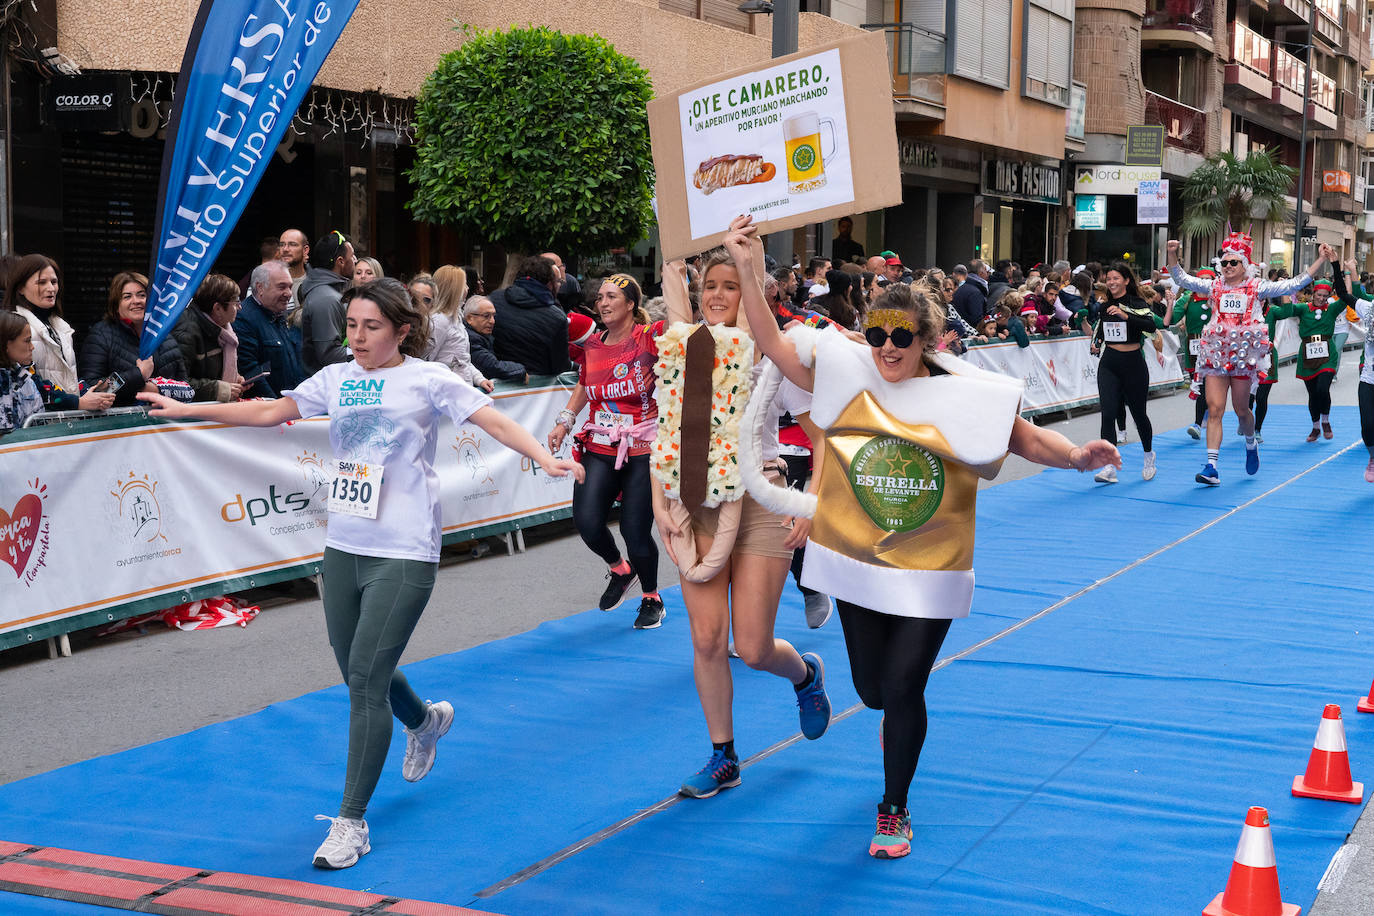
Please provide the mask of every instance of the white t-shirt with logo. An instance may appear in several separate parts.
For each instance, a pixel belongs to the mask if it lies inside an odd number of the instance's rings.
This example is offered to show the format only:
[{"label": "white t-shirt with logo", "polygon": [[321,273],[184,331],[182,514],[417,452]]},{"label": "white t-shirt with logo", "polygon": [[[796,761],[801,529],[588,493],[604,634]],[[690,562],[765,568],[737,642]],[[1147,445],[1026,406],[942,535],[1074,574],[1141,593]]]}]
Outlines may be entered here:
[{"label": "white t-shirt with logo", "polygon": [[330,439],[336,458],[384,466],[384,475],[376,519],[330,512],[326,544],[338,550],[364,556],[437,562],[440,554],[441,523],[440,482],[434,468],[440,415],[446,415],[456,424],[462,425],[473,413],[493,401],[443,365],[408,357],[399,366],[369,371],[353,361],[328,365],[283,396],[293,399],[302,417],[330,416]]}]

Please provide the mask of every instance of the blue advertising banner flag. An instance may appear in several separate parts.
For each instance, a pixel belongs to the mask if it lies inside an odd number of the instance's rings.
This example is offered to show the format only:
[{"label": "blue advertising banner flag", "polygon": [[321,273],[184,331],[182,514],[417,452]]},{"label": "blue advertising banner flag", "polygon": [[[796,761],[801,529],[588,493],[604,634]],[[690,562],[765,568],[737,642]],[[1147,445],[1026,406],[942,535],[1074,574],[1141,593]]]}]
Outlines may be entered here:
[{"label": "blue advertising banner flag", "polygon": [[147,359],[171,330],[225,244],[318,71],[356,7],[359,0],[202,0],[178,79],[162,167],[150,297],[142,331],[140,356]]}]

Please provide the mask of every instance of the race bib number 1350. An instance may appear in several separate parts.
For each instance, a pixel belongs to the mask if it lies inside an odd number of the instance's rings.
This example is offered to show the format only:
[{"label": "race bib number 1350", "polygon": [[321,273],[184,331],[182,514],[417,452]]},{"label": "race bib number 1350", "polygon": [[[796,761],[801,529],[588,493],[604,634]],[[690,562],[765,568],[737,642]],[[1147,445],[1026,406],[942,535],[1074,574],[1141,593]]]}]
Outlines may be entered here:
[{"label": "race bib number 1350", "polygon": [[328,512],[373,519],[377,518],[384,469],[383,465],[352,461],[338,460],[336,464],[336,472],[333,477],[328,502]]}]

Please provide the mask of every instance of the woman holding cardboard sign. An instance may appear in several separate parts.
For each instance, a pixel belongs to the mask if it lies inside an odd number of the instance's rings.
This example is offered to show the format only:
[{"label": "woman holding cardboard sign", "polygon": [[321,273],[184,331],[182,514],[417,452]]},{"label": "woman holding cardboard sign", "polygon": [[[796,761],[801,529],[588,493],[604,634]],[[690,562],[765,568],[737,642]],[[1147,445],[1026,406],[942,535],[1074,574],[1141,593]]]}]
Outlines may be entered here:
[{"label": "woman holding cardboard sign", "polygon": [[347,766],[342,804],[331,828],[313,860],[317,868],[348,868],[371,849],[365,811],[387,756],[394,714],[406,726],[407,744],[401,775],[409,782],[424,778],[434,763],[437,740],[447,732],[455,716],[451,704],[422,702],[396,667],[433,588],[440,552],[439,480],[433,468],[439,423],[445,415],[456,424],[471,422],[508,447],[527,456],[551,476],[582,475],[581,465],[552,457],[524,428],[492,407],[490,399],[441,365],[417,358],[429,342],[425,316],[403,283],[385,278],[345,291],[346,324],[354,361],[327,366],[277,400],[184,404],[151,393],[138,396],[153,405],[150,416],[171,419],[203,419],[236,425],[269,427],[306,417],[329,415],[336,470],[329,494],[329,520],[323,564],[325,618],[330,642],[350,693],[350,719]]},{"label": "woman holding cardboard sign", "polygon": [[[735,750],[732,709],[733,689],[728,648],[731,631],[739,657],[752,668],[785,678],[794,688],[802,732],[809,739],[819,738],[829,726],[831,707],[824,689],[823,660],[773,636],[777,609],[794,550],[804,541],[806,524],[793,526],[785,516],[769,511],[745,494],[739,448],[740,425],[756,371],[753,342],[739,304],[746,291],[762,300],[762,281],[753,268],[762,266],[762,253],[744,270],[721,250],[703,257],[700,304],[706,325],[692,324],[684,262],[676,261],[664,266],[664,289],[670,325],[659,338],[658,384],[659,427],[652,451],[654,515],[670,559],[679,567],[693,646],[695,680],[713,748],[706,766],[685,781],[679,791],[686,797],[706,798],[740,784],[740,764]],[[785,408],[797,416],[809,409],[803,396],[766,404],[772,420],[772,451],[765,449],[752,470],[778,478],[777,419]],[[765,309],[763,322],[776,331],[773,315]]]},{"label": "woman holding cardboard sign", "polygon": [[[1057,432],[1038,428],[1019,416],[1022,381],[979,369],[936,349],[946,321],[938,295],[922,283],[890,285],[864,318],[866,346],[842,335],[797,326],[783,335],[771,321],[762,295],[747,289],[743,303],[760,348],[773,365],[759,386],[765,395],[778,381],[773,372],[812,394],[811,419],[824,430],[815,453],[824,455],[817,497],[786,490],[752,476],[749,493],[776,512],[812,517],[802,582],[836,596],[856,691],[867,707],[883,710],[884,791],[869,852],[878,859],[907,855],[913,833],[906,800],[926,735],[925,687],[952,619],[969,615],[973,589],[974,510],[979,478],[994,477],[1008,451],[1048,466],[1086,470],[1120,462],[1115,446],[1102,439],[1077,447]],[[742,276],[752,270],[752,220],[742,216],[733,222],[725,244]],[[767,430],[767,418],[750,406],[746,442]]]}]

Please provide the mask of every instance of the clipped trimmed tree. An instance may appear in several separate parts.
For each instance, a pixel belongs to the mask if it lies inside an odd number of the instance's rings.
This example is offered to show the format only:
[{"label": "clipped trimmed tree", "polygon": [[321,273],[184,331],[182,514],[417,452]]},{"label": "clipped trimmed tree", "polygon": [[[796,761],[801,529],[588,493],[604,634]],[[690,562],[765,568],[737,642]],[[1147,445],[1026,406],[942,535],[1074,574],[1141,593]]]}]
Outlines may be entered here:
[{"label": "clipped trimmed tree", "polygon": [[652,219],[653,168],[646,105],[654,93],[647,71],[600,36],[568,35],[545,27],[476,31],[463,27],[467,37],[459,48],[443,56],[418,95],[416,110],[416,162],[408,174],[416,192],[409,206],[416,219],[451,226],[470,235],[500,244],[507,250],[507,284],[520,258],[546,249],[578,255],[631,246],[644,239]]}]

